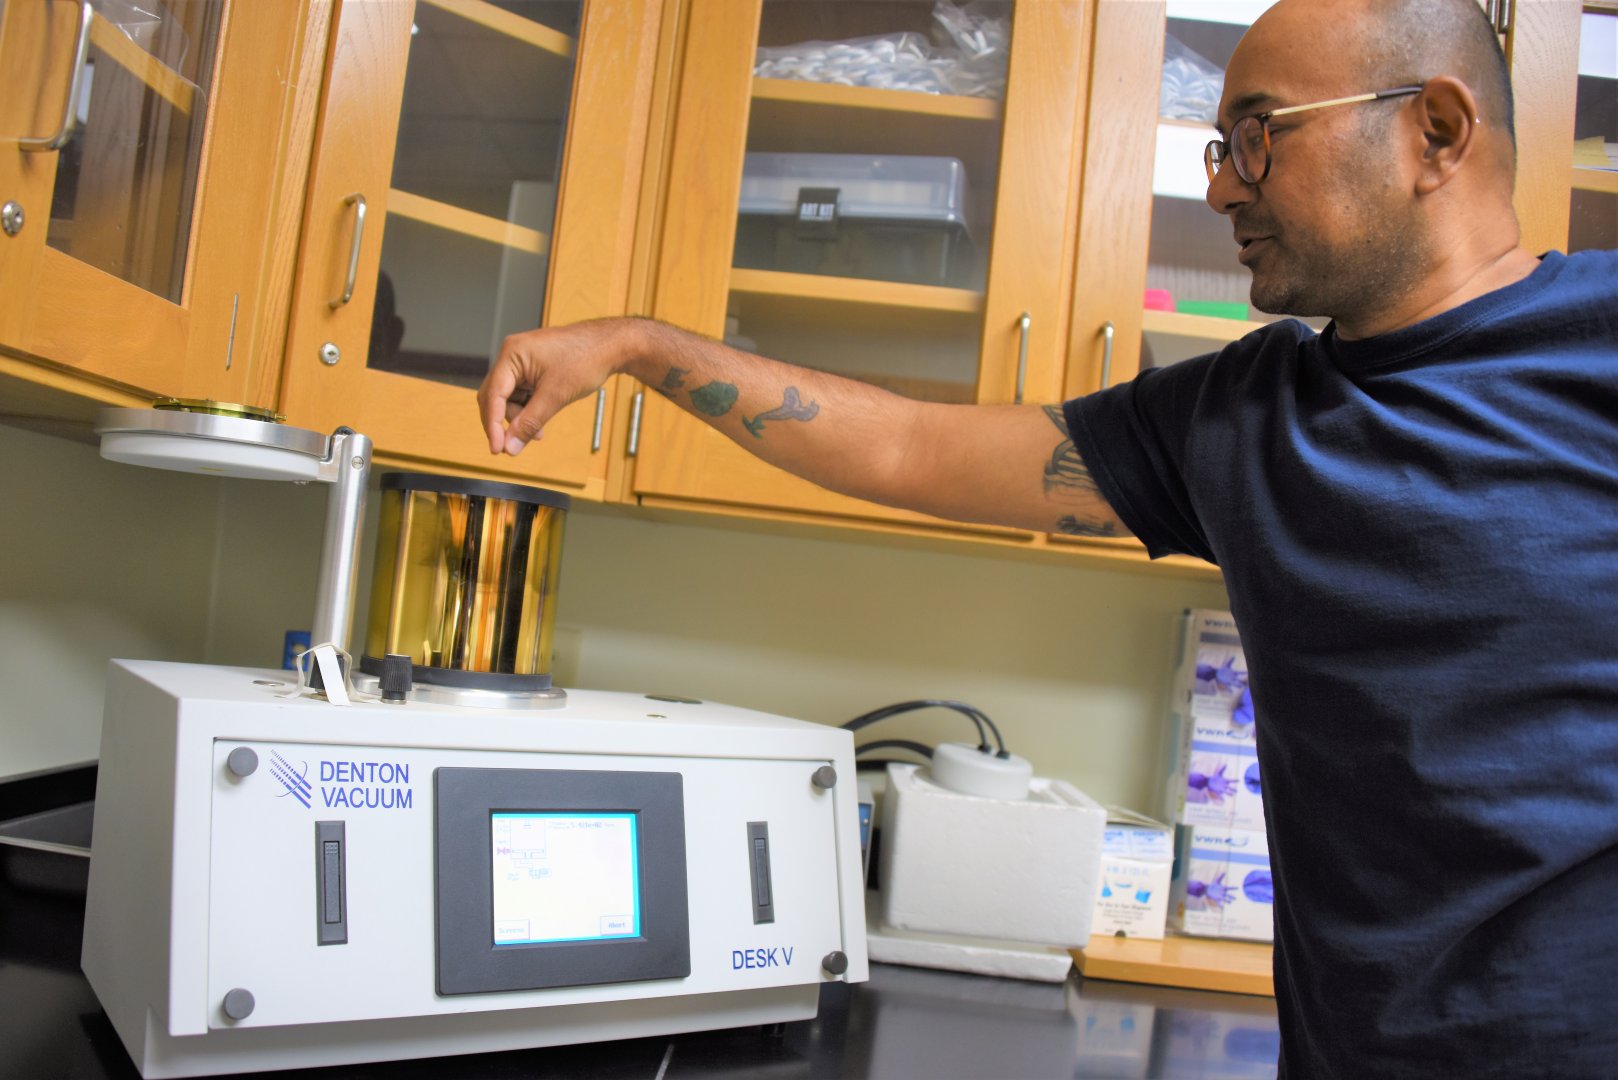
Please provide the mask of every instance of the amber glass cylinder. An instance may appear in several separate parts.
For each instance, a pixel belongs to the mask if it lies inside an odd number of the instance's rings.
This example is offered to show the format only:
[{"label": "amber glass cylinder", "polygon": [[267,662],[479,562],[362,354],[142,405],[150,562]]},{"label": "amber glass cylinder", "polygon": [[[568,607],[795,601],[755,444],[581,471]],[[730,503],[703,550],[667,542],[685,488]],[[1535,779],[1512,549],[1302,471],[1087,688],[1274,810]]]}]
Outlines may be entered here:
[{"label": "amber glass cylinder", "polygon": [[382,495],[363,670],[376,674],[386,653],[409,655],[416,681],[517,693],[548,689],[563,529],[569,496],[540,488],[414,473],[387,473],[381,479]]}]

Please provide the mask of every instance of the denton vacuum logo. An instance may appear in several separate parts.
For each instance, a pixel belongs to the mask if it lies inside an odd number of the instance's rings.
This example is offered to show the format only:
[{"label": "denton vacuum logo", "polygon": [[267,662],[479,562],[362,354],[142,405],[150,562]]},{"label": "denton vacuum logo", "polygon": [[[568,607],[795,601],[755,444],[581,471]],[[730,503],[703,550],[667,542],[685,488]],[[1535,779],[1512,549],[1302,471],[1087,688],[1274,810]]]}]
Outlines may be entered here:
[{"label": "denton vacuum logo", "polygon": [[319,760],[318,765],[318,792],[309,779],[309,761],[300,761],[296,767],[277,751],[271,751],[269,770],[283,790],[274,797],[283,799],[290,795],[306,808],[311,808],[317,796],[324,808],[408,810],[413,808],[413,791],[410,785],[410,765],[404,762],[356,760]]},{"label": "denton vacuum logo", "polygon": [[285,790],[276,798],[283,798],[290,794],[307,808],[311,807],[312,788],[307,779],[308,762],[301,762],[301,771],[295,771],[289,762],[277,752],[271,751],[270,771],[277,781]]}]

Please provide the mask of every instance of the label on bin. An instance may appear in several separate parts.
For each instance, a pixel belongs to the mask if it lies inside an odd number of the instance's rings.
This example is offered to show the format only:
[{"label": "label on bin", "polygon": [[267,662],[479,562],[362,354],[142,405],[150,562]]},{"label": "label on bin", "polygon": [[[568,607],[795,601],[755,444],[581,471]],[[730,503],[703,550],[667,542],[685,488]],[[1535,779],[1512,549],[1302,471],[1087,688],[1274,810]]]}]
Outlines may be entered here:
[{"label": "label on bin", "polygon": [[839,188],[805,188],[799,189],[796,219],[798,237],[805,239],[833,239],[837,236]]}]

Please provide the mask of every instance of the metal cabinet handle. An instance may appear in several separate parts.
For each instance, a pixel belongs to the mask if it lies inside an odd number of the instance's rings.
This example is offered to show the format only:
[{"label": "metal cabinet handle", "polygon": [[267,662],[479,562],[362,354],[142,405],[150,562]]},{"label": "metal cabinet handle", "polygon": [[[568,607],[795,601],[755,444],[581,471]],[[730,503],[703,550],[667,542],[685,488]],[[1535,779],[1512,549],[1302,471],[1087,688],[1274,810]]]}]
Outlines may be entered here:
[{"label": "metal cabinet handle", "polygon": [[1031,313],[1025,310],[1020,316],[1018,321],[1020,337],[1014,403],[1019,405],[1023,403],[1027,368],[1028,346],[1031,323]]},{"label": "metal cabinet handle", "polygon": [[355,192],[343,199],[344,206],[355,205],[355,218],[351,246],[343,291],[339,297],[328,302],[333,311],[351,301],[355,286],[367,209],[367,203],[362,193]]},{"label": "metal cabinet handle", "polygon": [[594,424],[591,441],[591,452],[596,453],[601,449],[606,399],[606,390],[604,386],[597,391]]},{"label": "metal cabinet handle", "polygon": [[66,144],[76,129],[81,83],[87,56],[94,13],[90,0],[82,0],[80,26],[75,48],[74,58],[69,74],[69,81],[63,116],[56,132],[49,136],[34,138],[28,137],[17,139],[19,148],[25,151],[56,151]]},{"label": "metal cabinet handle", "polygon": [[1512,0],[1486,0],[1485,8],[1486,17],[1494,29],[1497,35],[1506,35],[1510,31],[1512,19]]},{"label": "metal cabinet handle", "polygon": [[1103,342],[1103,354],[1100,389],[1105,389],[1110,385],[1115,329],[1113,321],[1107,321],[1104,325],[1102,330]]},{"label": "metal cabinet handle", "polygon": [[627,451],[627,456],[632,457],[637,456],[642,415],[645,395],[643,391],[637,391],[633,398],[631,422]]}]

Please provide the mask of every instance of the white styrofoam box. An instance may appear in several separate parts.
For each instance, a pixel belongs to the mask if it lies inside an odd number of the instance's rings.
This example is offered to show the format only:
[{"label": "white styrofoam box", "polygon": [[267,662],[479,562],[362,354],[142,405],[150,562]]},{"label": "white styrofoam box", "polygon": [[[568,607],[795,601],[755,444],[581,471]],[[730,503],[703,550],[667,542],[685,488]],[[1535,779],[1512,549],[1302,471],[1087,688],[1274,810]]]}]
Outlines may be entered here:
[{"label": "white styrofoam box", "polygon": [[1249,691],[1246,661],[1233,618],[1227,611],[1191,610],[1183,614],[1179,656],[1170,692],[1161,810],[1167,820],[1193,825],[1254,830],[1264,829],[1262,794],[1255,744],[1256,724]]},{"label": "white styrofoam box", "polygon": [[1095,801],[1064,781],[1035,777],[1027,799],[1012,801],[965,795],[940,787],[917,765],[890,765],[883,814],[880,876],[884,923],[897,929],[995,938],[1051,945],[1081,945],[1090,934],[1106,811]]},{"label": "white styrofoam box", "polygon": [[1103,832],[1102,854],[1091,934],[1115,934],[1142,939],[1162,939],[1164,933],[1169,903],[1169,889],[1174,855],[1172,829],[1163,825],[1109,821]]},{"label": "white styrofoam box", "polygon": [[1172,927],[1188,935],[1262,941],[1273,940],[1273,886],[1266,837],[1263,832],[1182,825],[1177,829],[1176,854],[1169,921]]},{"label": "white styrofoam box", "polygon": [[896,929],[882,924],[880,916],[882,905],[880,893],[870,892],[867,896],[867,946],[870,960],[876,962],[985,975],[997,978],[1050,983],[1065,983],[1073,965],[1071,955],[1066,945],[1046,945],[960,934],[939,934]]}]

